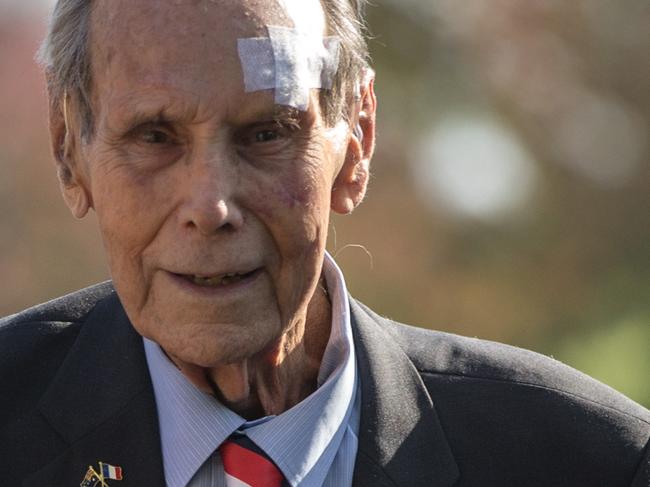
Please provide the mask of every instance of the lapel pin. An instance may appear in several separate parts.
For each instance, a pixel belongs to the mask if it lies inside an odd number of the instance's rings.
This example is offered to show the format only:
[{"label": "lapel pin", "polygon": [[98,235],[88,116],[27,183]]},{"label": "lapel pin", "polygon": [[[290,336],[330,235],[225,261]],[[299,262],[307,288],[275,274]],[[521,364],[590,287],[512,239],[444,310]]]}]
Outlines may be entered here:
[{"label": "lapel pin", "polygon": [[114,466],[103,462],[99,462],[99,467],[98,471],[91,466],[89,466],[84,478],[80,484],[80,487],[110,487],[106,480],[122,480],[122,468],[118,466]]}]

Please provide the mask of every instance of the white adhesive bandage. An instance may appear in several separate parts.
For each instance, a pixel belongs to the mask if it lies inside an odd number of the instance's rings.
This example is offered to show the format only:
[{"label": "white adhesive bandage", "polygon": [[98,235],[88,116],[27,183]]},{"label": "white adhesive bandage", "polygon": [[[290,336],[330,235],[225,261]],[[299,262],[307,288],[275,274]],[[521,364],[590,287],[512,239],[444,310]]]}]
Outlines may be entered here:
[{"label": "white adhesive bandage", "polygon": [[339,53],[339,40],[335,37],[322,37],[306,31],[286,27],[268,26],[269,38],[252,38],[238,39],[238,52],[243,69],[245,92],[251,92],[270,89],[275,89],[275,102],[280,105],[292,106],[302,111],[308,110],[310,89],[330,89],[338,67]]}]

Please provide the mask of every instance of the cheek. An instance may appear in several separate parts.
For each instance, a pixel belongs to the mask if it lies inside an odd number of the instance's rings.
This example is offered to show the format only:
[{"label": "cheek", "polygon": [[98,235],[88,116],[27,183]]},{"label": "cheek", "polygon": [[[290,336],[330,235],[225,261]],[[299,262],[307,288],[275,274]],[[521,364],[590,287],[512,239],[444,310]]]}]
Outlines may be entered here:
[{"label": "cheek", "polygon": [[265,171],[263,168],[257,175],[255,189],[258,201],[266,203],[267,211],[261,210],[266,214],[272,209],[276,212],[304,214],[306,212],[321,212],[323,206],[329,206],[329,202],[333,172],[332,152],[321,137],[314,137],[301,152],[301,156]]},{"label": "cheek", "polygon": [[283,232],[297,233],[314,232],[312,227],[327,224],[330,194],[331,190],[327,176],[319,161],[312,162],[304,159],[292,162],[273,174],[269,173],[257,173],[251,177],[244,177],[242,191],[249,200],[251,209],[264,220],[267,225],[284,227]]},{"label": "cheek", "polygon": [[92,179],[93,202],[110,262],[112,272],[127,270],[123,268],[129,263],[140,260],[142,252],[154,238],[167,212],[165,207],[169,204],[169,198],[165,198],[163,178],[146,177],[133,174],[122,166],[100,164]]},{"label": "cheek", "polygon": [[303,208],[311,203],[309,199],[313,196],[310,188],[293,179],[289,178],[285,183],[282,182],[275,184],[271,190],[272,199],[277,202],[278,206],[290,210],[297,208]]}]

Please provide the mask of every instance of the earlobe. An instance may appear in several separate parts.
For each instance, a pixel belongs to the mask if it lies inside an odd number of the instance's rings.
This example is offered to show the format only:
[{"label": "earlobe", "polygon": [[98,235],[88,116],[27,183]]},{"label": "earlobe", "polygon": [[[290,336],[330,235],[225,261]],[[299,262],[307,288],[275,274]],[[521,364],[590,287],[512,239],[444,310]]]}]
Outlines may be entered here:
[{"label": "earlobe", "polygon": [[67,184],[60,178],[60,185],[63,197],[66,204],[75,218],[80,219],[84,218],[90,208],[90,200],[86,191],[81,185],[76,182],[72,182]]},{"label": "earlobe", "polygon": [[365,196],[369,177],[369,160],[354,158],[357,160],[348,161],[346,157],[346,162],[336,178],[332,191],[331,198],[331,207],[334,212],[341,214],[349,214],[360,204]]},{"label": "earlobe", "polygon": [[376,98],[374,92],[374,73],[370,70],[361,88],[360,99],[355,105],[357,113],[350,119],[352,128],[349,139],[344,164],[337,176],[333,186],[331,198],[331,207],[333,211],[343,214],[349,214],[360,204],[365,196],[369,179],[369,170],[370,162],[374,152],[375,140],[375,130]]},{"label": "earlobe", "polygon": [[85,187],[79,173],[80,168],[76,160],[78,154],[76,149],[74,129],[67,115],[69,108],[66,102],[69,96],[65,95],[63,102],[50,101],[49,124],[53,155],[55,159],[59,183],[63,198],[74,217],[80,219],[84,217],[92,205],[89,193]]}]

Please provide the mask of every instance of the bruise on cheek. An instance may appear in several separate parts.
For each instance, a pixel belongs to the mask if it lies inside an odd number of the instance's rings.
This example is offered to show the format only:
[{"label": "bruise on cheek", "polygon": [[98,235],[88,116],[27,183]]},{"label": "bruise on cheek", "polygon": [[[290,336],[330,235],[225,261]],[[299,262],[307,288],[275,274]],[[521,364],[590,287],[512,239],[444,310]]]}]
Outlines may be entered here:
[{"label": "bruise on cheek", "polygon": [[294,170],[285,178],[273,187],[273,194],[285,207],[290,208],[300,207],[303,208],[313,206],[319,194],[320,190],[325,189],[329,194],[329,188],[325,188],[327,178],[320,169],[325,162],[324,158],[318,156],[325,153],[320,145],[312,143],[310,149],[309,147],[303,157],[294,161]]},{"label": "bruise on cheek", "polygon": [[310,190],[301,181],[286,181],[282,180],[271,183],[268,187],[251,189],[254,193],[251,201],[254,202],[256,211],[267,218],[273,218],[277,211],[282,211],[288,209],[303,208],[309,204],[309,198]]},{"label": "bruise on cheek", "polygon": [[273,188],[273,193],[284,206],[292,209],[297,206],[304,207],[308,202],[308,190],[305,188],[300,189],[299,185],[294,183],[287,184],[289,185],[280,184]]}]

